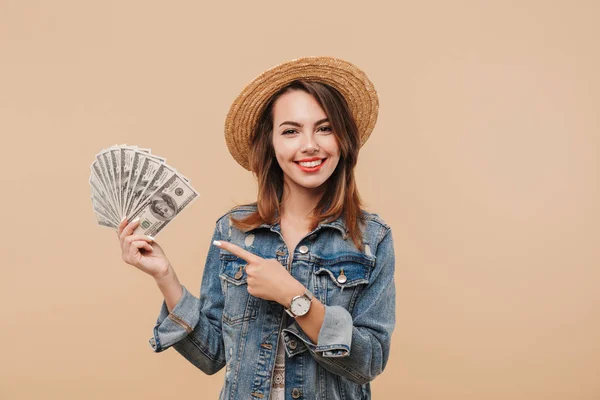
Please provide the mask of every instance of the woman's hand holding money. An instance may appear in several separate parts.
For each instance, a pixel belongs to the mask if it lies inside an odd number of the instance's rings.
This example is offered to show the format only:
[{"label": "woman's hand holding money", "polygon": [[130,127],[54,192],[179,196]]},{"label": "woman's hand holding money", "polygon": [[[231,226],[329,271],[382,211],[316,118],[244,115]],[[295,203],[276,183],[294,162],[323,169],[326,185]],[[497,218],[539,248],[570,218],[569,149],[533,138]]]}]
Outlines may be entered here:
[{"label": "woman's hand holding money", "polygon": [[159,244],[155,242],[150,236],[132,234],[139,224],[139,218],[129,222],[124,218],[119,225],[117,233],[120,241],[122,253],[122,260],[131,265],[150,275],[156,279],[166,275],[168,273],[170,264],[165,254]]}]

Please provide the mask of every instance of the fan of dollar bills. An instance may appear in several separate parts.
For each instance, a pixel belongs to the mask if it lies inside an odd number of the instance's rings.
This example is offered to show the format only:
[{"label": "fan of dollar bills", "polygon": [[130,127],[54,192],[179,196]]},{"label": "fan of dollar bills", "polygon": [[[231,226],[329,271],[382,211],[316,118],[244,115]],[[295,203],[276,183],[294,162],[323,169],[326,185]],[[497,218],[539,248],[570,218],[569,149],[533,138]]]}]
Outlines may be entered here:
[{"label": "fan of dollar bills", "polygon": [[149,149],[144,149],[137,146],[115,145],[98,153],[90,168],[91,200],[98,224],[116,230],[123,217],[127,217],[128,221],[140,217],[140,223],[133,234],[149,235],[154,237],[187,206],[200,195],[192,187],[189,180],[172,167],[166,164],[166,159],[152,154]]}]

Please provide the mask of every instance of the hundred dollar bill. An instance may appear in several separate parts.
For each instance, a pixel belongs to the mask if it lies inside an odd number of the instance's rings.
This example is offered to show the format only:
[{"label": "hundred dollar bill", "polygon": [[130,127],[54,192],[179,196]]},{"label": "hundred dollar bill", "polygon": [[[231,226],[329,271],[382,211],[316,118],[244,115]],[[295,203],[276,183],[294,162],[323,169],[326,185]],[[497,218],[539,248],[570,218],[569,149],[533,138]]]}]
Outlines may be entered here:
[{"label": "hundred dollar bill", "polygon": [[116,218],[111,214],[98,196],[96,192],[93,192],[91,196],[92,201],[92,205],[95,212],[101,214],[106,218],[116,225],[118,224],[119,219]]},{"label": "hundred dollar bill", "polygon": [[116,226],[111,222],[100,214],[96,213],[95,216],[96,214],[97,223],[102,226],[114,229],[118,229],[118,226]]},{"label": "hundred dollar bill", "polygon": [[132,211],[136,211],[134,206],[138,203],[139,198],[148,186],[153,177],[162,164],[159,158],[149,155],[145,155],[137,177],[136,177],[131,190],[129,202],[125,211],[125,215],[130,215]]},{"label": "hundred dollar bill", "polygon": [[120,147],[120,177],[119,194],[121,206],[123,213],[125,210],[125,203],[128,185],[133,163],[133,158],[136,152],[136,146],[130,146],[126,147]]},{"label": "hundred dollar bill", "polygon": [[95,173],[92,172],[90,176],[89,182],[91,187],[92,192],[92,196],[96,196],[98,199],[98,201],[107,212],[110,216],[119,221],[119,217],[111,203],[109,198],[99,181],[99,180]]},{"label": "hundred dollar bill", "polygon": [[[139,181],[137,189],[135,186],[132,189],[132,193],[137,192],[137,197],[134,204],[128,202],[126,210],[129,210],[129,214],[135,210],[137,204],[139,204],[141,195],[144,193],[150,183],[144,180],[140,182]],[[143,169],[145,158],[150,158],[154,162],[162,164],[165,164],[167,158],[165,158],[150,154],[144,154],[144,158],[142,158],[140,162],[140,166],[138,170],[138,175],[133,177],[135,179],[131,182],[135,182],[139,176],[139,172]],[[151,181],[154,174],[159,170],[153,171],[155,172],[150,172],[151,176],[149,177]],[[145,172],[148,173],[148,171]]]},{"label": "hundred dollar bill", "polygon": [[130,175],[127,183],[125,197],[125,211],[129,210],[129,206],[128,206],[134,184],[138,176],[142,165],[145,158],[144,153],[136,151],[132,155],[131,165],[130,169],[131,169]]},{"label": "hundred dollar bill", "polygon": [[100,155],[102,166],[102,170],[105,175],[105,179],[108,185],[108,190],[110,193],[117,212],[119,212],[118,207],[118,202],[116,196],[115,189],[116,185],[115,184],[114,173],[111,161],[110,150],[106,150],[102,152],[101,151]]},{"label": "hundred dollar bill", "polygon": [[98,177],[101,181],[106,192],[110,199],[111,204],[113,204],[116,212],[116,205],[111,188],[111,184],[108,175],[108,171],[105,164],[105,160],[103,154],[104,151],[96,154],[96,159],[92,165],[92,168]]},{"label": "hundred dollar bill", "polygon": [[89,182],[92,189],[98,192],[109,207],[108,208],[117,216],[117,211],[112,199],[111,194],[108,189],[104,174],[102,173],[100,163],[97,158],[90,167],[91,171]]},{"label": "hundred dollar bill", "polygon": [[133,233],[138,234],[148,235],[156,237],[159,232],[183,210],[188,205],[198,198],[199,194],[183,179],[178,174],[174,174],[156,191],[143,202],[130,217],[130,220],[140,217],[140,223]]},{"label": "hundred dollar bill", "polygon": [[[145,152],[148,149],[140,149],[141,152],[136,152],[133,157],[130,178],[128,183],[125,206],[125,211],[126,215],[129,215],[133,208],[132,201],[138,199],[140,194],[142,193],[148,182],[143,179],[140,181],[139,179],[142,174],[142,170],[146,162],[146,158],[150,158],[158,163],[165,163],[166,159]],[[144,170],[144,174],[148,174],[153,173],[150,171]]]},{"label": "hundred dollar bill", "polygon": [[[129,195],[130,183],[132,178],[139,169],[138,165],[141,156],[150,154],[150,149],[144,148],[140,148],[134,145],[135,146],[128,146],[121,151],[121,159],[126,161],[121,166],[122,170],[121,175],[121,192],[122,190],[121,198],[123,211],[127,211],[127,206]],[[165,162],[164,158],[153,156],[160,160],[160,162]]]},{"label": "hundred dollar bill", "polygon": [[144,203],[145,200],[153,194],[172,176],[177,172],[175,169],[163,163],[156,172],[142,193],[139,197],[136,204],[132,207],[131,213],[135,212],[138,206]]},{"label": "hundred dollar bill", "polygon": [[118,210],[122,217],[124,215],[121,204],[120,199],[120,150],[118,145],[113,148],[109,148],[110,159],[112,170],[115,198],[116,196]]},{"label": "hundred dollar bill", "polygon": [[122,144],[117,146],[115,158],[116,158],[116,169],[117,199],[119,202],[120,211],[124,216],[124,206],[122,202],[122,182],[123,164],[124,162],[122,149],[127,148],[127,144]]},{"label": "hundred dollar bill", "polygon": [[105,212],[103,208],[96,203],[96,198],[92,197],[91,199],[96,218],[99,225],[116,229],[119,227]]}]

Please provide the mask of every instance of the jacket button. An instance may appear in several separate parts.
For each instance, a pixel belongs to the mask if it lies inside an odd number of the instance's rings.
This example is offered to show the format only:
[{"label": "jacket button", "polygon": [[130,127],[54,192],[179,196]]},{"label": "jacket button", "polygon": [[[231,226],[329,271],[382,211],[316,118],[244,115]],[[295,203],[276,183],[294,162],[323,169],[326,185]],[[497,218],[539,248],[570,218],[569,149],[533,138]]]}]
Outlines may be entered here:
[{"label": "jacket button", "polygon": [[292,391],[292,396],[295,400],[296,399],[300,398],[301,394],[301,391],[297,388],[293,388]]},{"label": "jacket button", "polygon": [[338,277],[337,276],[337,281],[342,284],[346,282],[347,280],[347,278],[344,272],[343,268],[342,268],[340,273]]},{"label": "jacket button", "polygon": [[289,345],[290,349],[295,350],[297,346],[297,342],[295,340],[291,340],[289,343]]},{"label": "jacket button", "polygon": [[299,248],[300,253],[305,254],[308,252],[308,247],[304,245]]},{"label": "jacket button", "polygon": [[238,280],[243,276],[243,273],[241,268],[240,266],[240,270],[237,271],[234,276],[235,279]]}]

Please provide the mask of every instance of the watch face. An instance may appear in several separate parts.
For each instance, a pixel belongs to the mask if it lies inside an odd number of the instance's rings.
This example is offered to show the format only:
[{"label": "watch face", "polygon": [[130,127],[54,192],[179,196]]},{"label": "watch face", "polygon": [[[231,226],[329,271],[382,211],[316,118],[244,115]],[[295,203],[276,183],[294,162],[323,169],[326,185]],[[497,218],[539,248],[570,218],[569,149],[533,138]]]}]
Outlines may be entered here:
[{"label": "watch face", "polygon": [[310,300],[307,298],[303,296],[295,299],[291,302],[291,305],[290,310],[297,316],[301,316],[307,313],[310,307]]}]

